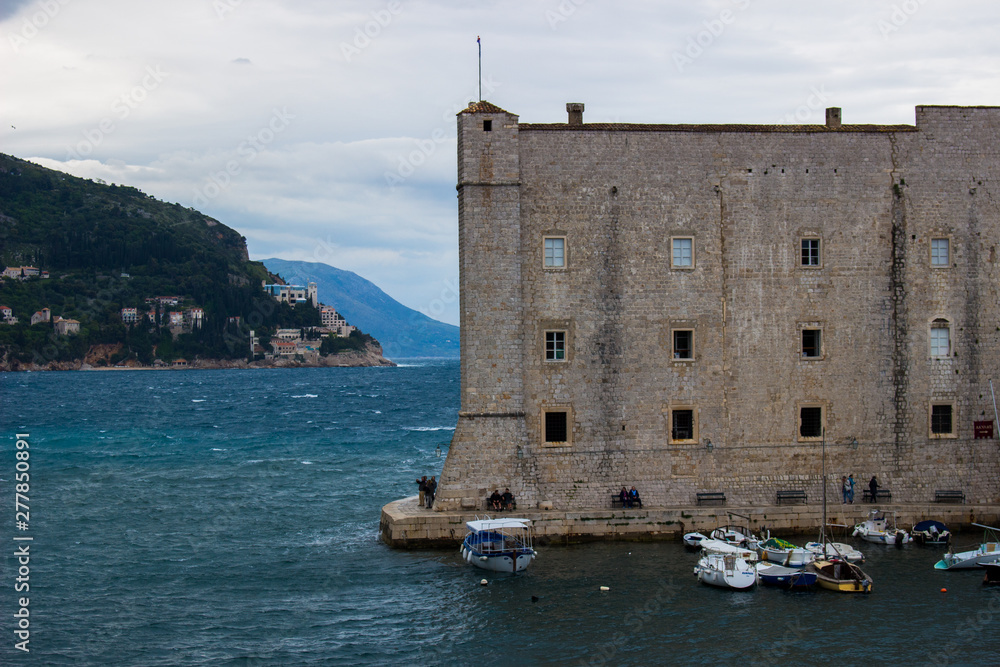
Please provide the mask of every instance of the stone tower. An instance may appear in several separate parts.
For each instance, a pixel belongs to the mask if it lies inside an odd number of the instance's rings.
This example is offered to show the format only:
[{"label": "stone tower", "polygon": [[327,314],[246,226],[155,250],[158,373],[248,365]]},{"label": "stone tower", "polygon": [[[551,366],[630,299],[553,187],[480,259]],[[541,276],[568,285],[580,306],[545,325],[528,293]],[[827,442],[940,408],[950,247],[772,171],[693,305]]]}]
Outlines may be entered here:
[{"label": "stone tower", "polygon": [[[528,502],[534,494],[525,487],[525,473],[520,467],[527,446],[521,366],[523,335],[520,315],[522,308],[520,176],[518,144],[518,118],[489,102],[472,103],[458,114],[458,175],[461,314],[461,411],[434,505],[437,509],[480,509],[487,489],[510,487],[515,496]],[[485,474],[470,476],[468,470],[477,470]]]}]

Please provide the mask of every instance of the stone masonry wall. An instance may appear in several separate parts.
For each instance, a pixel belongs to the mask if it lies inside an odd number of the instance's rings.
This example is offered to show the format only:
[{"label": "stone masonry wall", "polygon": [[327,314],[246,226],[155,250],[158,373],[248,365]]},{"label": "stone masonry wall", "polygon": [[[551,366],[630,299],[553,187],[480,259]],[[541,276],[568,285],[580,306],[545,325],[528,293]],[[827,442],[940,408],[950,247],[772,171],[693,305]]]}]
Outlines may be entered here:
[{"label": "stone masonry wall", "polygon": [[[773,505],[777,489],[805,489],[811,501],[820,501],[824,444],[829,478],[853,473],[860,487],[874,474],[897,502],[930,502],[935,489],[962,489],[973,502],[997,502],[1000,496],[997,441],[972,439],[973,422],[994,416],[988,383],[1000,368],[1000,277],[996,254],[1000,231],[997,179],[1000,162],[1000,108],[917,107],[917,126],[740,126],[518,125],[516,116],[467,110],[459,115],[460,250],[462,254],[462,411],[441,484],[456,504],[496,487],[509,486],[526,506],[550,500],[556,508],[607,507],[613,491],[634,484],[650,506],[690,505],[699,491],[724,491],[734,504]],[[542,418],[546,409],[569,411],[573,430],[567,444],[544,444]],[[560,270],[542,266],[545,236],[565,236],[568,265]],[[801,438],[798,421],[802,407],[821,407],[825,438]],[[930,330],[935,319],[946,321],[952,339],[949,357],[930,356]],[[562,361],[545,361],[544,331],[566,331],[568,356]],[[931,404],[952,405],[954,435],[931,434]],[[670,437],[673,410],[692,410],[695,436],[678,441]],[[671,238],[693,239],[693,267],[672,267]],[[672,331],[693,331],[693,359],[674,359]],[[930,238],[950,240],[950,266],[931,267]],[[820,266],[801,266],[801,239],[820,239]],[[802,356],[802,329],[820,330],[821,355]],[[482,120],[493,119],[493,132],[483,132]]]}]

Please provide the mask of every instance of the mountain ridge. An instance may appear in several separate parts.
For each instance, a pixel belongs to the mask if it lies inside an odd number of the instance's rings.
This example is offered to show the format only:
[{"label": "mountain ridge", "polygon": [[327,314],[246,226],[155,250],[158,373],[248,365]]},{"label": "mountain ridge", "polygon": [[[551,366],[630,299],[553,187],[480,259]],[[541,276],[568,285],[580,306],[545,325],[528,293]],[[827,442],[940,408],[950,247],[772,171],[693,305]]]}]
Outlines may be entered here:
[{"label": "mountain ridge", "polygon": [[382,344],[384,355],[389,358],[412,357],[455,358],[459,356],[459,327],[438,321],[398,302],[370,281],[355,273],[322,263],[269,258],[260,260],[269,272],[280,275],[286,281],[297,284],[317,283],[320,301],[335,308],[344,316],[348,323],[373,336]]}]

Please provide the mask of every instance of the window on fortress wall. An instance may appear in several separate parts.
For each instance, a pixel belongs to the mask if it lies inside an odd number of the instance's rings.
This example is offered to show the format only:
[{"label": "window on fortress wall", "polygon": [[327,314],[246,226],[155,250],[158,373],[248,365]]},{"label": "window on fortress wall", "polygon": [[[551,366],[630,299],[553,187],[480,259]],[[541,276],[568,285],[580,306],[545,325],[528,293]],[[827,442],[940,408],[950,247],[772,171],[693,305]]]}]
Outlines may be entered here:
[{"label": "window on fortress wall", "polygon": [[950,242],[948,238],[933,238],[930,245],[931,259],[931,267],[946,267],[950,266]]},{"label": "window on fortress wall", "polygon": [[673,344],[672,355],[673,359],[680,360],[690,360],[694,358],[693,349],[693,330],[687,329],[673,330],[672,335]]},{"label": "window on fortress wall", "polygon": [[695,427],[694,410],[690,409],[675,409],[671,409],[671,429],[670,438],[672,442],[676,442],[691,441],[695,440]]},{"label": "window on fortress wall", "polygon": [[561,268],[565,267],[565,238],[561,237],[546,237],[544,240],[544,264],[545,268]]},{"label": "window on fortress wall", "polygon": [[950,345],[950,325],[947,320],[938,318],[934,320],[931,325],[930,334],[930,351],[932,357],[944,358],[949,357],[951,352]]},{"label": "window on fortress wall", "polygon": [[822,407],[816,406],[800,407],[799,430],[799,435],[800,439],[820,438],[822,436],[823,424],[823,411]]},{"label": "window on fortress wall", "polygon": [[543,441],[547,444],[564,444],[569,442],[568,415],[567,411],[546,411],[543,415]]},{"label": "window on fortress wall", "polygon": [[693,238],[689,237],[677,237],[671,239],[671,246],[672,250],[671,261],[672,268],[690,269],[694,267],[693,248]]},{"label": "window on fortress wall", "polygon": [[930,415],[930,432],[932,437],[942,437],[955,435],[953,413],[953,404],[932,404]]},{"label": "window on fortress wall", "polygon": [[492,129],[492,120],[487,119],[483,121],[483,130],[486,132],[490,132]]},{"label": "window on fortress wall", "polygon": [[817,329],[803,329],[801,333],[801,341],[802,345],[801,350],[802,356],[806,358],[818,358],[822,356],[821,339],[821,330]]},{"label": "window on fortress wall", "polygon": [[566,358],[566,331],[545,331],[545,361],[564,361]]},{"label": "window on fortress wall", "polygon": [[820,243],[820,239],[816,238],[803,238],[801,241],[801,266],[806,267],[821,267]]}]

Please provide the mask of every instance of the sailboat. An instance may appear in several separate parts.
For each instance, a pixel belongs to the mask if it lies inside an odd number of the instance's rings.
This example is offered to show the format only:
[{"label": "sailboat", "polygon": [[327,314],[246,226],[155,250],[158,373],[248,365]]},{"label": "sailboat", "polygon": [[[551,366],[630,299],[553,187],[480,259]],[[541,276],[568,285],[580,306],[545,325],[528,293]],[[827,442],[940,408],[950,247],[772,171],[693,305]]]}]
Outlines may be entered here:
[{"label": "sailboat", "polygon": [[[804,571],[815,573],[820,587],[829,590],[846,593],[870,593],[874,582],[858,565],[839,558],[831,558],[821,557],[806,565]],[[827,482],[825,464],[825,429],[823,439],[823,513],[820,540],[823,554],[827,553],[826,527],[827,523]]]}]

